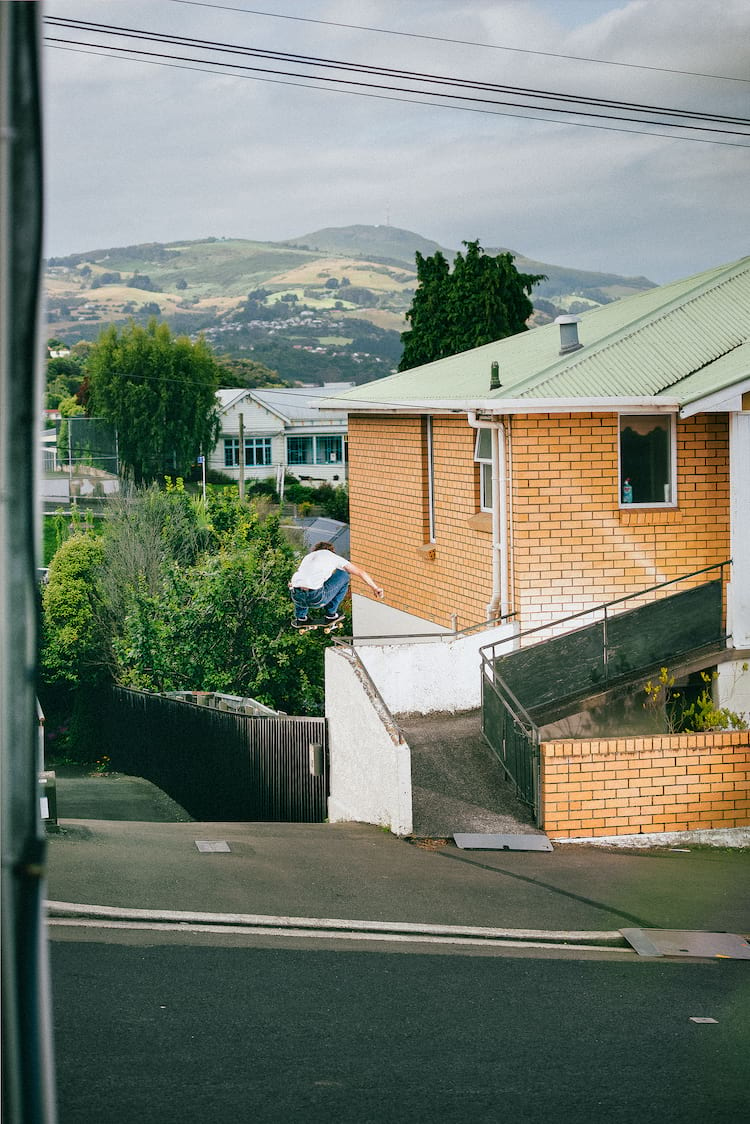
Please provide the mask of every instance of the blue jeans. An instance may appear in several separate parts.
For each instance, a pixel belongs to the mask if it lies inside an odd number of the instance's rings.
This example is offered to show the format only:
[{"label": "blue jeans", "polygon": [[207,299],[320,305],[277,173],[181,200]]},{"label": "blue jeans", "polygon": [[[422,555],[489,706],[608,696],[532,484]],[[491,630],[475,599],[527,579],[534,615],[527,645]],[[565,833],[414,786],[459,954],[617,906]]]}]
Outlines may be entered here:
[{"label": "blue jeans", "polygon": [[300,620],[307,619],[309,609],[313,611],[313,615],[324,615],[331,616],[337,613],[340,605],[348,590],[350,581],[349,572],[338,568],[325,583],[318,589],[305,590],[293,587],[290,591],[295,610],[295,619]]}]

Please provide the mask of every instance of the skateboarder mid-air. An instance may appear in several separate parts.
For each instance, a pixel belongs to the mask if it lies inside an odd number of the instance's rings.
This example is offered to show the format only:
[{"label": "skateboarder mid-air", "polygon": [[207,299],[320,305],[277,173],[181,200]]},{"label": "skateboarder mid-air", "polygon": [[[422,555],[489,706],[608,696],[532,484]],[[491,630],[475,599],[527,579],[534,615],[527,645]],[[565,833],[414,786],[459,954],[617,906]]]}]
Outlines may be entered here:
[{"label": "skateboarder mid-air", "polygon": [[343,618],[338,609],[349,588],[350,574],[358,577],[368,585],[379,599],[383,597],[383,590],[362,568],[335,553],[333,544],[323,541],[316,544],[310,553],[304,557],[289,584],[295,615],[292,625],[296,628],[307,629],[313,622],[307,618],[310,611],[316,621],[332,627]]}]

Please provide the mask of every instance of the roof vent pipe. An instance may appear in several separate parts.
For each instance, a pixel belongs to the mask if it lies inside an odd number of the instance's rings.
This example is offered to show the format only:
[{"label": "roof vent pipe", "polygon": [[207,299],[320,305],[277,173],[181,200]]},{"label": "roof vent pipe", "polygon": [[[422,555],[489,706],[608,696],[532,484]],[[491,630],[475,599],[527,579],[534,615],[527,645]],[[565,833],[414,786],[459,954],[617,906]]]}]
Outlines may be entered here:
[{"label": "roof vent pipe", "polygon": [[490,390],[498,390],[501,386],[499,375],[499,365],[497,361],[493,361],[491,364],[491,371]]},{"label": "roof vent pipe", "polygon": [[580,343],[578,336],[578,325],[580,322],[580,318],[573,315],[563,315],[556,318],[555,323],[560,326],[560,355],[564,355],[580,349],[584,346]]}]

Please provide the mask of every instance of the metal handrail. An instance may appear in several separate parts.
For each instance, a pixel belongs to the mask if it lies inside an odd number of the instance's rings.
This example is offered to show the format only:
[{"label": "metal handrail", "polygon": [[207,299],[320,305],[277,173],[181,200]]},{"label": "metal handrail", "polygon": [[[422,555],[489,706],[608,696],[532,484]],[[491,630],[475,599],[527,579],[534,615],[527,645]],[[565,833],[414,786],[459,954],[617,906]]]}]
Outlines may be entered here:
[{"label": "metal handrail", "polygon": [[[721,581],[724,581],[724,568],[732,565],[732,559],[724,561],[640,590],[624,596],[577,612],[522,631],[512,637],[512,642],[515,643],[531,635],[565,624],[570,621],[584,617],[588,617],[601,612],[605,623],[608,618],[607,610],[613,607],[667,587],[713,571],[717,569],[721,570]],[[496,641],[481,648],[482,658],[490,658],[483,656],[485,652],[508,644],[508,640]]]},{"label": "metal handrail", "polygon": [[333,637],[334,643],[353,648],[357,642],[364,640],[396,640],[425,639],[447,641],[451,641],[482,629],[487,629],[512,619],[518,614],[514,612],[498,616],[484,621],[471,624],[459,630],[453,630],[437,633],[385,634],[378,635],[372,634],[349,636]]},{"label": "metal handrail", "polygon": [[[486,676],[487,681],[493,688],[497,696],[509,714],[526,733],[538,740],[539,728],[523,705],[518,699],[501,676],[497,675],[492,668],[493,672],[492,676]],[[485,664],[491,665],[490,661],[484,660]]]}]

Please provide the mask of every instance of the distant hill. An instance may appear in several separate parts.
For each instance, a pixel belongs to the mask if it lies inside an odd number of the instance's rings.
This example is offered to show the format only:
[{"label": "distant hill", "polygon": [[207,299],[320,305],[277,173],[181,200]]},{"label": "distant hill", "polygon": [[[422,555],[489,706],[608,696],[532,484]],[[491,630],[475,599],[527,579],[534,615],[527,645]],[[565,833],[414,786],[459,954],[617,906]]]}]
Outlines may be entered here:
[{"label": "distant hill", "polygon": [[[444,247],[415,233],[384,225],[374,226],[355,225],[341,228],[326,228],[286,241],[285,245],[306,250],[318,250],[328,254],[346,254],[404,265],[413,269],[417,250],[426,257],[440,250],[451,261],[458,250]],[[535,261],[508,247],[485,247],[486,252],[493,255],[508,252],[513,254],[519,272],[547,275],[547,280],[535,287],[534,296],[550,299],[559,296],[566,298],[578,297],[596,304],[610,301],[631,292],[655,287],[655,283],[644,277],[627,277],[616,274],[586,271]]]},{"label": "distant hill", "polygon": [[[104,248],[51,259],[46,263],[45,282],[50,332],[68,342],[95,338],[104,325],[160,317],[182,334],[203,333],[219,353],[256,360],[276,369],[284,380],[308,382],[343,379],[361,382],[389,373],[399,363],[400,337],[416,286],[415,252],[428,256],[440,248],[450,261],[456,252],[418,234],[389,226],[356,225],[319,230],[279,243],[221,238]],[[543,323],[562,312],[578,312],[654,285],[648,279],[584,271],[532,261],[513,251],[519,271],[546,274],[548,278],[533,291],[534,323]],[[503,248],[485,248],[488,253],[500,253]]]}]

